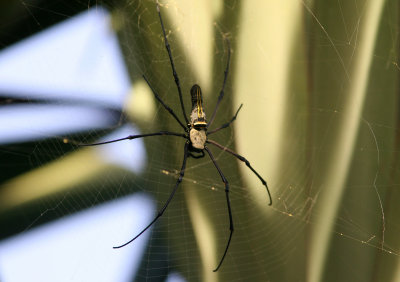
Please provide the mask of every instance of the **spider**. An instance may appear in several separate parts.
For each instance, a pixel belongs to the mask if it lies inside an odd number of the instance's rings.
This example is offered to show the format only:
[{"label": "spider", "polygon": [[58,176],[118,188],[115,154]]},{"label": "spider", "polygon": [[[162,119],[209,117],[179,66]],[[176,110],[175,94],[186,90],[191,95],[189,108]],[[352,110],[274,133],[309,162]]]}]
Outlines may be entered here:
[{"label": "spider", "polygon": [[132,135],[122,138],[98,143],[86,144],[80,144],[84,146],[91,146],[102,145],[121,141],[160,135],[165,136],[176,136],[185,139],[183,151],[183,160],[178,179],[169,197],[152,221],[139,233],[133,238],[127,242],[119,246],[113,247],[114,249],[121,248],[129,244],[139,237],[155,223],[164,213],[175,194],[179,185],[182,181],[184,176],[186,166],[187,158],[191,157],[196,159],[205,157],[205,151],[209,156],[220,176],[225,188],[226,200],[229,218],[229,237],[223,254],[218,265],[213,271],[216,272],[221,266],[224,260],[230,245],[234,229],[229,193],[230,189],[228,181],[221,170],[208,146],[210,144],[232,155],[244,163],[259,179],[265,187],[267,191],[269,199],[269,205],[272,205],[272,198],[266,182],[250,164],[247,159],[228,148],[208,138],[210,135],[230,126],[237,116],[243,104],[240,105],[235,114],[228,122],[212,130],[208,130],[213,122],[221,101],[223,99],[226,82],[228,77],[230,61],[230,45],[229,40],[225,38],[227,45],[227,60],[222,87],[213,112],[209,121],[207,123],[205,112],[203,106],[203,100],[200,85],[194,84],[190,90],[192,106],[189,120],[186,114],[185,108],[182,97],[182,92],[179,78],[175,68],[170,46],[168,41],[158,3],[156,4],[157,11],[163,35],[164,42],[169,58],[173,76],[177,88],[183,115],[186,125],[178,117],[175,113],[161,98],[144,75],[143,78],[146,82],[156,98],[169,113],[179,124],[186,133],[180,133],[165,131],[136,135]]}]

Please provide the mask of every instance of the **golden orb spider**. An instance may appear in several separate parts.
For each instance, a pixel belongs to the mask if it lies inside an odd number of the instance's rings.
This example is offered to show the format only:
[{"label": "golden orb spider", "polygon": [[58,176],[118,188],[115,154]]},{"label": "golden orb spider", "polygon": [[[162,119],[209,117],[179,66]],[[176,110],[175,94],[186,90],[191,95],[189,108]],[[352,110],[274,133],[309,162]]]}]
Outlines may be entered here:
[{"label": "golden orb spider", "polygon": [[206,151],[212,161],[220,176],[225,187],[225,192],[229,218],[230,232],[228,240],[222,257],[214,272],[218,271],[222,264],[229,248],[234,229],[229,194],[229,185],[228,181],[224,175],[207,145],[210,144],[234,156],[245,164],[259,179],[266,188],[269,199],[269,205],[272,205],[272,198],[266,182],[250,164],[247,159],[228,148],[208,138],[212,134],[217,132],[229,126],[236,118],[243,104],[240,105],[235,114],[230,121],[212,130],[208,130],[214,119],[220,103],[223,98],[226,82],[228,77],[230,61],[230,44],[228,39],[225,39],[228,47],[228,54],[223,83],[218,98],[216,105],[209,121],[207,123],[205,112],[203,106],[203,100],[200,86],[196,84],[190,89],[192,105],[190,117],[190,121],[187,117],[182,97],[182,92],[179,78],[175,68],[170,46],[168,41],[158,3],[157,8],[165,45],[169,58],[173,76],[177,87],[182,111],[186,124],[185,126],[171,108],[165,104],[158,94],[144,75],[144,79],[152,91],[155,97],[162,105],[175,119],[183,129],[185,133],[180,133],[165,131],[136,135],[132,135],[122,138],[98,143],[86,144],[80,144],[84,146],[91,146],[102,145],[121,141],[153,136],[162,135],[177,136],[185,139],[183,159],[182,165],[178,179],[169,197],[155,217],[142,231],[129,241],[113,248],[121,248],[131,243],[141,235],[157,221],[161,217],[176,193],[178,187],[184,176],[187,158],[190,156],[196,159],[204,157]]}]

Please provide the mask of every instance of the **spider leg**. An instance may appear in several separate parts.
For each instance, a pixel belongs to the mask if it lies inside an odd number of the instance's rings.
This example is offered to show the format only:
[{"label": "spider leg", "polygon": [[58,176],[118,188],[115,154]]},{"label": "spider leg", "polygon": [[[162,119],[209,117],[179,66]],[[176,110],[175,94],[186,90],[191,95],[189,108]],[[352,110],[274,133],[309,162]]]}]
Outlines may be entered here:
[{"label": "spider leg", "polygon": [[184,126],[184,125],[176,115],[172,109],[164,103],[160,96],[157,93],[145,76],[143,74],[143,77],[146,82],[152,91],[155,97],[164,107],[177,121],[186,132],[188,130],[186,126]]},{"label": "spider leg", "polygon": [[156,222],[163,214],[171,201],[172,200],[179,185],[182,181],[184,175],[188,153],[188,147],[189,143],[187,142],[186,141],[184,148],[184,157],[183,161],[178,180],[177,181],[174,188],[171,193],[169,197],[162,208],[159,210],[155,218],[138,234],[132,239],[125,243],[121,245],[113,247],[114,249],[121,248],[129,244],[139,237]]},{"label": "spider leg", "polygon": [[221,259],[217,267],[213,270],[214,272],[218,271],[218,270],[222,264],[229,248],[233,233],[234,229],[233,223],[232,214],[230,203],[229,192],[229,184],[227,180],[218,165],[211,152],[206,145],[204,148],[206,150],[219,173],[222,180],[225,186],[225,190],[227,205],[228,209],[230,229],[230,233],[228,241],[225,250]]},{"label": "spider leg", "polygon": [[214,110],[209,122],[208,121],[207,128],[212,124],[212,123],[214,119],[220,103],[223,98],[224,94],[225,87],[229,71],[230,61],[230,42],[226,37],[225,39],[227,44],[228,54],[227,62],[225,71],[224,72],[224,78],[222,87]]},{"label": "spider leg", "polygon": [[244,104],[241,104],[235,114],[230,121],[215,129],[208,132],[207,131],[207,135],[213,134],[214,133],[229,126],[230,126],[231,123],[236,120],[238,114],[243,105]]},{"label": "spider leg", "polygon": [[77,145],[82,146],[94,146],[107,144],[121,141],[125,140],[129,140],[146,137],[161,135],[165,135],[182,137],[186,139],[187,139],[187,136],[185,134],[181,133],[177,133],[166,131],[160,131],[160,132],[144,134],[136,135],[130,135],[126,137],[102,142],[86,144],[82,143],[78,143]]},{"label": "spider leg", "polygon": [[175,68],[174,62],[172,57],[171,50],[166,34],[159,6],[158,1],[157,2],[157,10],[159,17],[163,34],[165,46],[167,50],[170,61],[174,79],[178,90],[180,102],[184,118],[185,118],[186,124],[190,124],[189,123],[184,106],[179,78]]},{"label": "spider leg", "polygon": [[241,161],[245,163],[247,167],[251,169],[251,170],[259,179],[266,188],[269,197],[269,201],[270,199],[269,205],[272,205],[272,199],[268,186],[266,182],[257,172],[250,164],[250,163],[247,159],[231,150],[228,148],[212,140],[207,140],[206,142],[214,145],[222,150],[227,152],[231,154],[237,158]]}]

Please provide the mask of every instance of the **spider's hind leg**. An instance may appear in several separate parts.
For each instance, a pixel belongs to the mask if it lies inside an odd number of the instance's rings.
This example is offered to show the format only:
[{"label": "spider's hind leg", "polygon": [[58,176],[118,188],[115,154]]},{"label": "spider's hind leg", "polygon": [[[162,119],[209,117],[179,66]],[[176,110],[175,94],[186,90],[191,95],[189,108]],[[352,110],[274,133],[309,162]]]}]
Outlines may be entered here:
[{"label": "spider's hind leg", "polygon": [[177,73],[175,67],[169,42],[168,41],[165,30],[160,10],[159,5],[157,0],[157,10],[159,17],[162,30],[164,39],[165,46],[169,57],[173,76],[177,87],[181,106],[182,111],[186,124],[190,123],[187,117],[184,105],[182,96],[182,92],[179,78]]},{"label": "spider's hind leg", "polygon": [[243,105],[242,103],[237,110],[234,116],[232,117],[230,121],[226,123],[215,129],[208,132],[207,131],[207,135],[210,135],[221,130],[222,129],[226,128],[227,127],[236,120],[237,116]]}]

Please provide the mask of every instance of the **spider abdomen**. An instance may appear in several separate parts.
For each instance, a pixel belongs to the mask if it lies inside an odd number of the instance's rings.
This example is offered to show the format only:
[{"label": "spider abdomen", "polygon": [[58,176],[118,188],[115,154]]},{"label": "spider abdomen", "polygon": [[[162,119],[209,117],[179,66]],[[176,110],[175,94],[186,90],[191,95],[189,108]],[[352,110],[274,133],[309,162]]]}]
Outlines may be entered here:
[{"label": "spider abdomen", "polygon": [[191,121],[191,126],[196,128],[198,129],[207,126],[206,117],[203,107],[203,102],[201,89],[199,85],[195,84],[196,85],[193,85],[190,91],[191,92],[192,104],[192,109],[190,117]]},{"label": "spider abdomen", "polygon": [[192,147],[196,149],[203,150],[206,142],[207,137],[206,135],[206,131],[203,129],[197,130],[199,129],[191,128],[189,134]]}]

